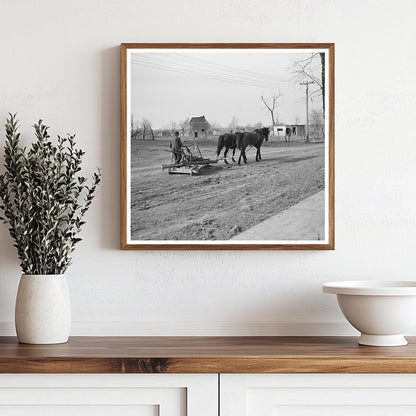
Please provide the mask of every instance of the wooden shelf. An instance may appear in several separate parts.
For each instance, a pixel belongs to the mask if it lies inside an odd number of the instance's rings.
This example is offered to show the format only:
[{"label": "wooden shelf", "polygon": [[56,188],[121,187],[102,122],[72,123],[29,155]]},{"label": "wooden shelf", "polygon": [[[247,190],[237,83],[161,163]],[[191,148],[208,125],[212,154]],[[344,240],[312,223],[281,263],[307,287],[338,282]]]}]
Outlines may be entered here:
[{"label": "wooden shelf", "polygon": [[356,337],[71,337],[67,344],[49,345],[32,345],[18,344],[16,337],[0,337],[0,373],[416,373],[416,338],[408,338],[409,345],[402,347],[374,347],[358,346]]}]

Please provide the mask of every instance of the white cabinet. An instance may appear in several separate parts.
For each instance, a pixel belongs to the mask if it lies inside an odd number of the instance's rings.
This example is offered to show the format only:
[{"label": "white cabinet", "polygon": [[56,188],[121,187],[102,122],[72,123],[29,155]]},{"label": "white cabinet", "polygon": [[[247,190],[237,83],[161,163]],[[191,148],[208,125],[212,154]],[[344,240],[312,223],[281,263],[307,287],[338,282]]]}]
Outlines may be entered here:
[{"label": "white cabinet", "polygon": [[353,415],[364,416],[414,416],[416,412],[416,376],[403,374],[306,374],[267,374],[263,375],[241,374],[222,374],[220,378],[220,416],[348,416]]},{"label": "white cabinet", "polygon": [[218,416],[218,374],[201,375],[197,374],[105,374],[101,375],[91,374],[61,374],[57,375],[41,374],[0,374],[0,416],[127,416]]},{"label": "white cabinet", "polygon": [[374,374],[370,375],[352,374],[234,374],[108,374],[0,374],[0,416],[319,416],[411,416],[416,415],[416,375],[398,374]]}]

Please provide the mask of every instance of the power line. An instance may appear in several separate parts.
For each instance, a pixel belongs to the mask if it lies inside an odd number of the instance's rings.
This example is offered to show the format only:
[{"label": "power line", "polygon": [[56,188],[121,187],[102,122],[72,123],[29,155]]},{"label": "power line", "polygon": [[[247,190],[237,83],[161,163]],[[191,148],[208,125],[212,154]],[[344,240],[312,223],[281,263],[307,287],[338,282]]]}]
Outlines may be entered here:
[{"label": "power line", "polygon": [[152,68],[167,71],[179,73],[187,75],[212,79],[235,84],[243,85],[260,88],[272,89],[276,88],[274,86],[261,83],[254,81],[242,81],[235,79],[217,76],[212,75],[204,73],[175,69],[169,66],[150,63],[141,62],[133,61],[132,59],[132,63],[138,65]]},{"label": "power line", "polygon": [[[258,84],[267,85],[265,84],[272,86],[269,80],[267,81],[268,82],[256,79],[248,78],[239,74],[234,74],[203,67],[200,65],[195,65],[180,63],[164,59],[154,57],[145,55],[141,55],[139,59],[147,58],[145,59],[155,60],[159,62],[163,62],[169,65],[179,66],[180,67],[185,69],[183,70],[188,70],[188,68],[194,69],[198,71],[203,71],[203,73],[213,74],[224,77],[234,77],[231,79],[237,79],[244,82],[254,82]],[[153,61],[149,63],[155,64]]]},{"label": "power line", "polygon": [[213,74],[209,73],[212,71],[202,71],[198,69],[195,71],[188,70],[187,67],[183,67],[179,68],[174,67],[170,64],[162,64],[151,62],[146,62],[140,61],[136,60],[132,60],[132,63],[139,65],[151,65],[156,68],[162,68],[166,70],[170,70],[174,72],[187,73],[191,73],[206,77],[213,77],[213,79],[217,78],[219,79],[233,81],[233,82],[237,81],[265,88],[272,89],[276,88],[276,86],[269,83],[249,79],[245,78],[238,78],[229,74],[225,74],[217,75],[218,73]]},{"label": "power line", "polygon": [[306,137],[306,141],[309,142],[309,109],[308,111],[309,103],[309,85],[316,83],[313,81],[303,81],[305,82],[300,82],[300,85],[305,85],[306,87],[306,129],[305,133]]},{"label": "power line", "polygon": [[183,71],[176,69],[167,68],[150,64],[139,63],[133,62],[135,64],[156,69],[183,74],[188,75],[195,77],[205,78],[229,83],[238,85],[242,85],[259,88],[269,89],[273,89],[275,87],[251,83],[244,82],[236,80],[226,79],[228,78],[223,78],[207,74],[203,74],[194,72],[187,71]]},{"label": "power line", "polygon": [[[247,77],[245,78],[252,81],[254,77],[256,81],[259,77],[258,76],[247,74],[249,75],[236,74],[232,72],[235,70],[228,70],[227,68],[228,73],[223,70],[218,71],[218,70],[213,69],[209,68],[200,64],[196,65],[195,64],[193,65],[188,63],[171,61],[159,58],[151,57],[146,54],[147,55],[141,55],[140,58],[147,58],[154,59],[160,61],[166,62],[170,64],[181,66],[191,67],[195,68],[199,70],[202,70],[210,72],[214,72],[222,75],[233,76],[237,76],[241,78]],[[273,81],[277,81],[275,80],[267,80],[268,82]]]},{"label": "power line", "polygon": [[267,78],[270,80],[277,80],[281,81],[283,80],[279,77],[274,76],[257,72],[253,71],[245,70],[243,69],[230,66],[216,63],[198,58],[193,57],[176,53],[176,55],[193,60],[199,61],[201,62],[210,64],[210,65],[222,67],[231,69],[235,71],[242,72],[265,78]]}]

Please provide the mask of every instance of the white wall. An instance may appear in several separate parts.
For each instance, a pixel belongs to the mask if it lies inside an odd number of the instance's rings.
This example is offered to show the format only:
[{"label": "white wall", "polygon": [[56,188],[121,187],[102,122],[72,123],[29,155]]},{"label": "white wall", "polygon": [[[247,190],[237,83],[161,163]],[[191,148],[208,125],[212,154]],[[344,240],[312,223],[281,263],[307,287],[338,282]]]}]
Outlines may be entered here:
[{"label": "white wall", "polygon": [[[160,1],[80,0],[64,1],[42,0],[0,0],[0,120],[3,125],[8,112],[18,112],[24,136],[32,136],[31,124],[42,116],[50,126],[53,135],[76,131],[80,146],[86,151],[86,169],[90,172],[99,164],[104,172],[100,192],[90,213],[73,265],[68,273],[73,307],[73,334],[225,334],[352,333],[339,313],[334,296],[321,293],[321,282],[346,279],[415,279],[416,193],[416,138],[414,133],[416,106],[416,70],[415,25],[416,5],[413,1],[287,0],[196,0]],[[336,42],[336,250],[325,252],[121,252],[119,246],[119,43],[124,42]],[[14,301],[20,273],[15,252],[6,226],[0,225],[0,334],[13,334]]]}]

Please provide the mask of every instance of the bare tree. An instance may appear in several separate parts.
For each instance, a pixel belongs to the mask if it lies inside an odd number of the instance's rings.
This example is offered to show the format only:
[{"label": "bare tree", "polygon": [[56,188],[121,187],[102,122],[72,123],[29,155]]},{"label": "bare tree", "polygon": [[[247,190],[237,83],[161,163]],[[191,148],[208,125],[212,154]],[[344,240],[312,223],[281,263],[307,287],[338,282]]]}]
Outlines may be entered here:
[{"label": "bare tree", "polygon": [[172,132],[179,131],[180,129],[180,127],[177,122],[173,121],[170,121],[169,124],[170,129]]},{"label": "bare tree", "polygon": [[139,123],[138,121],[134,121],[134,116],[132,113],[131,118],[131,137],[132,139],[136,139],[138,137],[140,128],[139,127]]},{"label": "bare tree", "polygon": [[297,114],[294,119],[294,125],[299,125],[300,123],[300,118]]},{"label": "bare tree", "polygon": [[142,131],[142,138],[145,139],[146,137],[146,131],[147,133],[148,131],[152,138],[153,141],[154,139],[154,134],[151,121],[145,118],[143,118],[141,123]]},{"label": "bare tree", "polygon": [[212,135],[214,132],[219,126],[218,122],[211,120],[210,123],[210,128]]},{"label": "bare tree", "polygon": [[312,109],[309,114],[309,117],[311,121],[311,126],[317,135],[318,141],[321,137],[321,133],[322,133],[322,137],[324,137],[324,119],[323,114],[322,112],[315,109]]},{"label": "bare tree", "polygon": [[238,128],[239,122],[236,116],[234,115],[232,118],[231,123],[230,121],[229,127],[233,132]]},{"label": "bare tree", "polygon": [[323,114],[325,114],[325,53],[311,53],[310,56],[302,60],[294,61],[291,70],[293,83],[297,84],[306,80],[312,81],[318,87],[309,94],[310,97],[317,93],[321,93],[322,97]]},{"label": "bare tree", "polygon": [[278,100],[282,95],[280,91],[279,94],[273,94],[271,98],[270,99],[266,99],[262,94],[261,99],[263,103],[265,109],[269,111],[271,117],[272,123],[272,125],[276,125],[278,122]]},{"label": "bare tree", "polygon": [[321,63],[321,78],[322,84],[321,88],[322,92],[323,112],[323,116],[325,116],[325,55],[324,53],[320,53]]},{"label": "bare tree", "polygon": [[188,136],[188,133],[190,129],[190,119],[188,116],[186,119],[179,123],[181,132],[183,136]]}]

